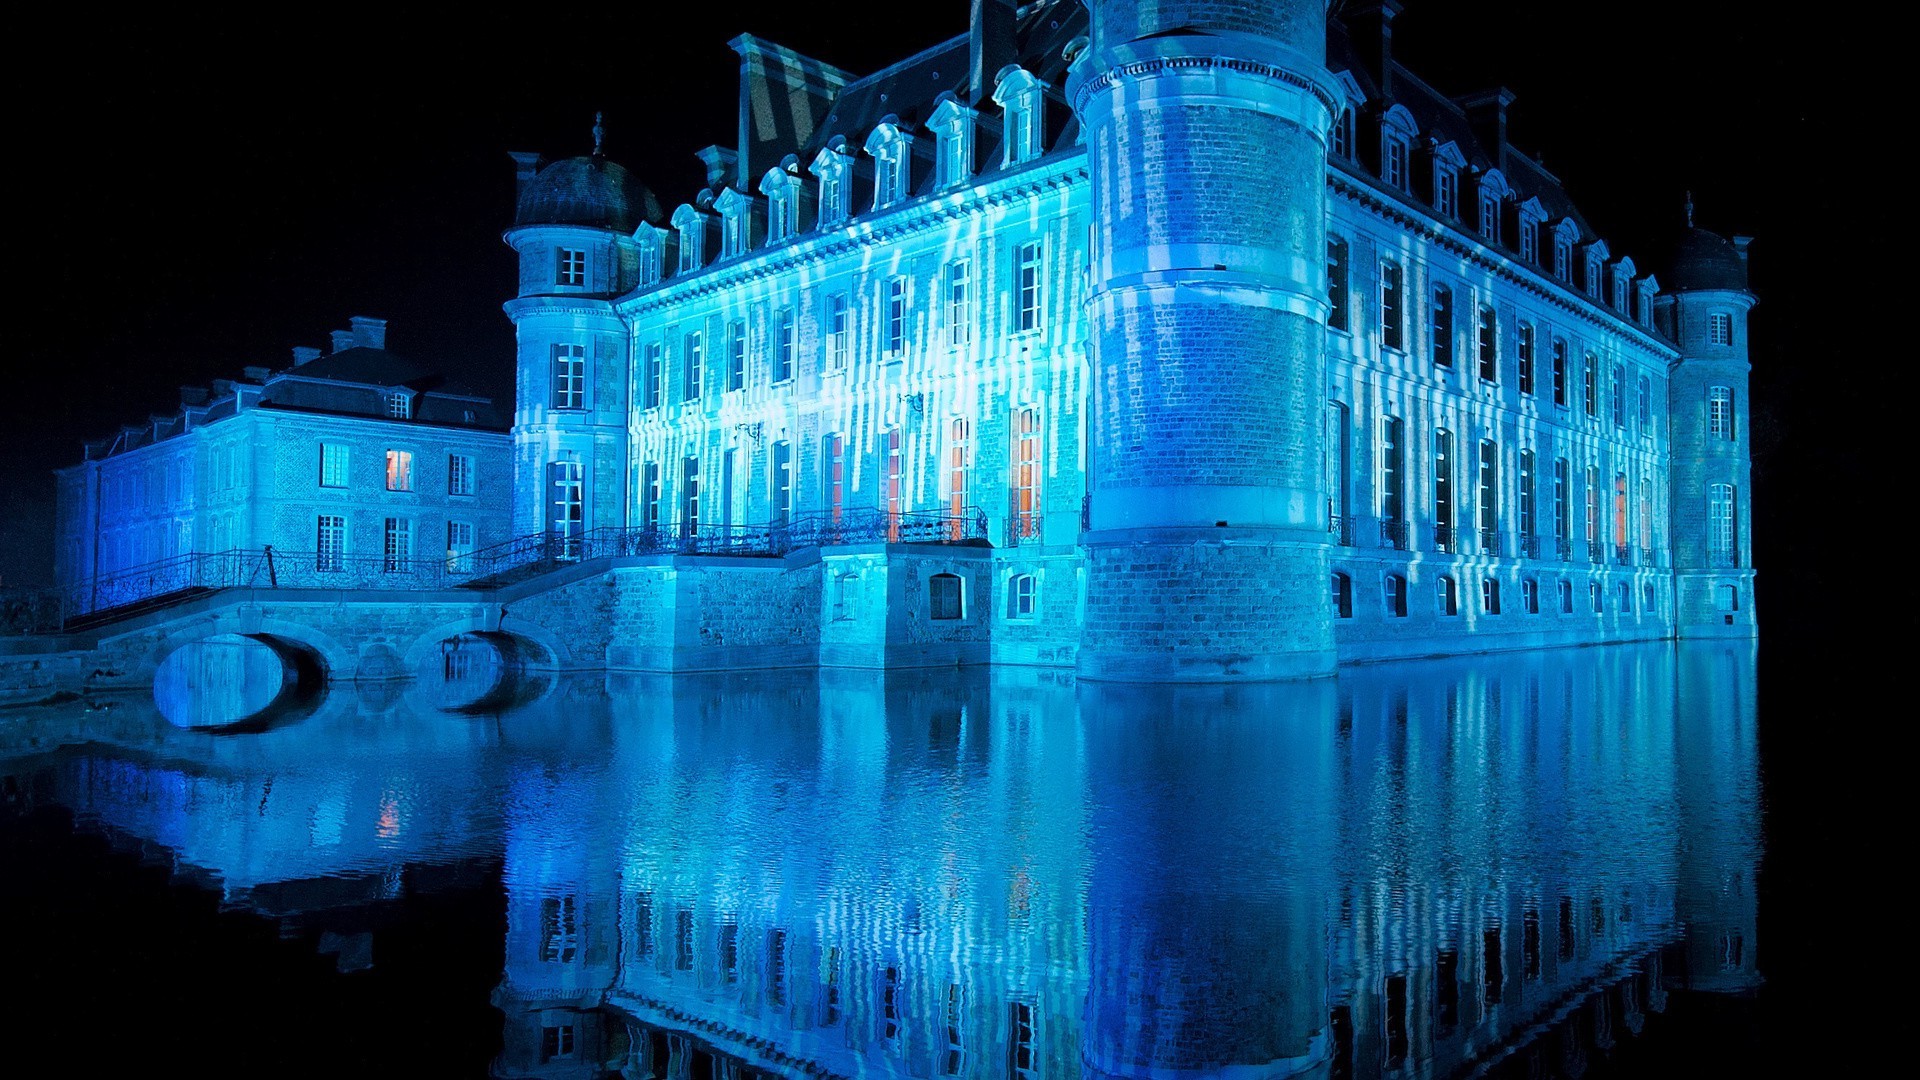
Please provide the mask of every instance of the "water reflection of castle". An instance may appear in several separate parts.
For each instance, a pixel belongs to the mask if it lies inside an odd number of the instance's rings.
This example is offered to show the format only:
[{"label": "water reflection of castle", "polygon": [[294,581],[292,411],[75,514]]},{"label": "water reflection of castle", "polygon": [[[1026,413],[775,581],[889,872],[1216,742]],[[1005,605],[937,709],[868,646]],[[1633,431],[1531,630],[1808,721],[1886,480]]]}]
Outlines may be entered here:
[{"label": "water reflection of castle", "polygon": [[[758,676],[748,684],[682,677],[560,682],[544,699],[486,719],[423,712],[416,701],[333,700],[294,725],[229,739],[157,724],[137,752],[87,751],[58,770],[59,798],[220,878],[232,899],[282,912],[379,901],[404,866],[503,856],[509,934],[495,1003],[507,1016],[499,1076],[724,1076],[756,1072],[939,1076],[1131,1076],[1240,1067],[1255,1075],[1577,1074],[1587,1059],[1635,1033],[1671,988],[1739,992],[1757,986],[1755,882],[1759,828],[1751,646],[1700,643],[1355,669],[1336,683],[1117,691],[1043,673]],[[92,736],[127,746],[141,727],[125,715]]]}]

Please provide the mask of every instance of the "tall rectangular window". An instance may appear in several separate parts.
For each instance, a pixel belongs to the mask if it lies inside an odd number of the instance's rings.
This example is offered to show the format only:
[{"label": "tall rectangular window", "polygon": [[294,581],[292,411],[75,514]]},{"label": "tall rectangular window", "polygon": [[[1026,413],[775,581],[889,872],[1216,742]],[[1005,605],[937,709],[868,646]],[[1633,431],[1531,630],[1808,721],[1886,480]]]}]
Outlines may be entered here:
[{"label": "tall rectangular window", "polygon": [[412,523],[410,519],[389,517],[384,520],[384,549],[383,572],[404,572],[409,569],[412,557]]},{"label": "tall rectangular window", "polygon": [[888,282],[886,288],[885,333],[884,350],[888,356],[899,356],[906,350],[907,322],[906,281],[904,277],[895,277]]},{"label": "tall rectangular window", "polygon": [[1434,486],[1433,491],[1436,548],[1444,553],[1456,551],[1452,461],[1453,435],[1449,430],[1441,429],[1435,432],[1433,463]]},{"label": "tall rectangular window", "polygon": [[1040,326],[1042,285],[1041,278],[1041,243],[1035,241],[1021,245],[1015,250],[1014,267],[1014,330],[1019,333],[1034,330]]},{"label": "tall rectangular window", "polygon": [[557,262],[556,283],[563,286],[584,286],[586,282],[586,253],[583,249],[559,248],[557,252]]},{"label": "tall rectangular window", "polygon": [[1638,430],[1643,435],[1650,435],[1652,431],[1651,384],[1650,377],[1642,375],[1638,381]]},{"label": "tall rectangular window", "polygon": [[1613,543],[1619,550],[1627,547],[1629,535],[1628,519],[1629,515],[1629,501],[1627,479],[1625,473],[1616,473],[1614,488],[1614,518]]},{"label": "tall rectangular window", "polygon": [[1013,530],[1016,538],[1037,536],[1040,528],[1040,427],[1037,408],[1016,409],[1013,420],[1014,456]]},{"label": "tall rectangular window", "polygon": [[950,526],[955,530],[954,539],[959,539],[964,526],[964,518],[970,509],[971,425],[967,418],[955,418],[950,422],[947,459],[948,481],[948,512],[953,521]]},{"label": "tall rectangular window", "polygon": [[885,507],[888,518],[888,541],[898,543],[900,533],[900,523],[905,504],[902,433],[897,427],[884,433],[881,439],[881,449],[883,454]]},{"label": "tall rectangular window", "polygon": [[[1398,526],[1405,522],[1404,497],[1405,455],[1403,420],[1389,416],[1384,418],[1382,427],[1381,482],[1381,517],[1384,524]],[[1396,537],[1385,537],[1392,541]]]},{"label": "tall rectangular window", "polygon": [[1583,407],[1587,416],[1596,418],[1598,403],[1598,361],[1592,353],[1586,353],[1583,360]]},{"label": "tall rectangular window", "polygon": [[[1519,533],[1529,542],[1536,534],[1535,491],[1535,456],[1532,450],[1523,450],[1519,456],[1518,489]],[[1529,551],[1529,555],[1537,553]]]},{"label": "tall rectangular window", "polygon": [[791,443],[784,441],[773,443],[771,456],[772,462],[769,475],[770,485],[771,523],[776,527],[783,527],[789,522],[791,513]]},{"label": "tall rectangular window", "polygon": [[850,322],[849,297],[842,292],[828,296],[825,329],[828,344],[827,355],[827,370],[832,371],[843,371],[847,366],[850,348]]},{"label": "tall rectangular window", "polygon": [[1612,423],[1617,427],[1624,427],[1626,422],[1625,411],[1625,371],[1623,365],[1616,364],[1611,367],[1609,383],[1609,398]]},{"label": "tall rectangular window", "polygon": [[322,515],[317,518],[316,555],[316,571],[338,571],[343,569],[346,534],[345,518],[340,516]]},{"label": "tall rectangular window", "polygon": [[344,488],[349,484],[349,446],[345,444],[335,444],[321,443],[320,448],[320,487]]},{"label": "tall rectangular window", "polygon": [[[1653,505],[1654,488],[1651,477],[1643,475],[1639,492],[1639,525],[1638,530],[1640,547],[1649,551],[1653,545],[1653,528],[1654,524]],[[1649,554],[1648,561],[1652,562]]]},{"label": "tall rectangular window", "polygon": [[1381,343],[1383,347],[1399,349],[1404,348],[1404,316],[1402,298],[1402,270],[1397,263],[1388,262],[1381,265],[1380,297],[1380,323]]},{"label": "tall rectangular window", "polygon": [[1563,408],[1568,407],[1568,374],[1567,367],[1568,361],[1567,344],[1564,340],[1554,339],[1552,346],[1552,389],[1554,406]]},{"label": "tall rectangular window", "polygon": [[946,267],[947,328],[949,345],[963,345],[970,342],[972,325],[972,291],[971,262],[967,259],[957,259]]},{"label": "tall rectangular window", "polygon": [[448,458],[448,494],[454,496],[471,496],[475,494],[474,458],[470,455],[452,454]]},{"label": "tall rectangular window", "polygon": [[1481,196],[1479,230],[1482,237],[1496,245],[1501,242],[1501,220],[1500,203],[1497,196],[1489,194]]},{"label": "tall rectangular window", "polygon": [[729,324],[729,353],[725,389],[729,392],[742,390],[744,386],[747,357],[747,330],[744,320],[736,320]]},{"label": "tall rectangular window", "polygon": [[447,546],[446,551],[447,569],[451,572],[468,572],[472,570],[472,554],[475,549],[475,528],[470,522],[450,521],[447,524]]},{"label": "tall rectangular window", "polygon": [[552,347],[551,407],[555,409],[574,410],[585,408],[585,346],[577,344],[557,344]]},{"label": "tall rectangular window", "polygon": [[1737,565],[1737,508],[1735,490],[1732,485],[1714,484],[1709,489],[1707,536],[1708,551],[1711,565],[1723,567]]},{"label": "tall rectangular window", "polygon": [[704,381],[704,363],[703,334],[697,331],[685,335],[683,353],[683,378],[682,401],[691,401],[699,399],[701,395]]},{"label": "tall rectangular window", "polygon": [[1484,381],[1498,381],[1497,319],[1494,308],[1489,305],[1479,308],[1478,344],[1479,378]]},{"label": "tall rectangular window", "polygon": [[1439,214],[1449,219],[1456,218],[1458,214],[1458,176],[1451,168],[1436,168],[1436,201]]},{"label": "tall rectangular window", "polygon": [[664,378],[664,345],[658,341],[648,344],[642,376],[642,408],[647,409],[657,408],[663,404]]},{"label": "tall rectangular window", "polygon": [[408,450],[386,450],[386,486],[388,491],[413,491],[412,470],[413,453]]},{"label": "tall rectangular window", "polygon": [[1518,326],[1517,351],[1517,373],[1520,393],[1531,396],[1534,392],[1535,348],[1535,329],[1531,323],[1522,323]]},{"label": "tall rectangular window", "polygon": [[1432,361],[1436,367],[1451,367],[1453,359],[1454,335],[1452,292],[1448,287],[1434,287],[1432,295],[1431,329],[1432,335]]},{"label": "tall rectangular window", "polygon": [[1407,162],[1407,146],[1401,139],[1389,137],[1383,143],[1383,178],[1388,185],[1397,190],[1406,190]]},{"label": "tall rectangular window", "polygon": [[823,439],[822,468],[823,501],[832,523],[839,524],[843,518],[845,495],[846,472],[844,436],[832,433]]},{"label": "tall rectangular window", "polygon": [[1480,549],[1485,554],[1499,554],[1498,545],[1499,512],[1498,455],[1496,443],[1484,439],[1479,445],[1478,498]]},{"label": "tall rectangular window", "polygon": [[774,344],[774,360],[772,378],[773,383],[781,383],[792,379],[794,371],[795,329],[795,314],[791,308],[783,308],[778,311],[775,317]]},{"label": "tall rectangular window", "polygon": [[1709,316],[1710,343],[1714,345],[1724,346],[1732,344],[1732,322],[1730,314],[1724,313],[1714,313]]},{"label": "tall rectangular window", "polygon": [[404,419],[411,417],[411,397],[406,391],[394,391],[387,395],[386,400],[387,408],[386,413],[389,418]]},{"label": "tall rectangular window", "polygon": [[1710,421],[1710,437],[1731,441],[1735,439],[1732,389],[1725,386],[1714,386],[1709,388]]},{"label": "tall rectangular window", "polygon": [[1585,523],[1585,538],[1591,547],[1597,542],[1600,514],[1600,497],[1598,485],[1598,470],[1590,466],[1585,471],[1584,477],[1586,518]]},{"label": "tall rectangular window", "polygon": [[660,464],[653,462],[647,462],[642,465],[640,490],[641,514],[641,524],[648,529],[658,529],[662,523]]},{"label": "tall rectangular window", "polygon": [[1328,324],[1330,328],[1344,331],[1350,329],[1348,267],[1349,263],[1349,247],[1344,239],[1335,236],[1329,238],[1327,249],[1327,276],[1329,300]]},{"label": "tall rectangular window", "polygon": [[551,516],[550,532],[560,541],[563,557],[576,557],[578,540],[583,530],[583,476],[581,464],[576,458],[566,457],[548,464],[549,503]]},{"label": "tall rectangular window", "polygon": [[681,534],[689,537],[698,535],[701,514],[700,463],[696,456],[683,457],[681,494],[679,511]]}]

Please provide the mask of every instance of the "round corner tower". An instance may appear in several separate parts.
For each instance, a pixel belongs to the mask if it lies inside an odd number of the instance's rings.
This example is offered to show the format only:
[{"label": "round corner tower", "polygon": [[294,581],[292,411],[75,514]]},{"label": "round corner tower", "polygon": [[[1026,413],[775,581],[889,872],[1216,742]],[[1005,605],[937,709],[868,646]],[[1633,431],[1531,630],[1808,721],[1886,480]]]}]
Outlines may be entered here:
[{"label": "round corner tower", "polygon": [[1148,681],[1258,680],[1322,676],[1334,671],[1321,427],[1325,383],[1326,140],[1337,92],[1325,66],[1325,4],[1320,0],[1091,0],[1091,45],[1076,59],[1069,91],[1087,137],[1094,221],[1090,303],[1093,381],[1090,426],[1088,581],[1079,663],[1086,678]]},{"label": "round corner tower", "polygon": [[1748,313],[1757,299],[1748,286],[1745,236],[1728,240],[1704,229],[1689,228],[1669,272],[1670,292],[1659,299],[1658,315],[1678,345],[1679,357],[1670,377],[1668,401],[1672,456],[1671,533],[1676,583],[1676,633],[1678,637],[1751,637],[1757,633],[1753,591],[1754,572],[1751,549],[1751,461],[1748,395],[1749,380]]},{"label": "round corner tower", "polygon": [[514,448],[514,530],[517,536],[549,531],[572,537],[596,527],[624,525],[630,341],[612,301],[636,286],[640,258],[634,230],[661,215],[653,195],[619,165],[604,158],[596,146],[595,153],[542,165],[533,154],[516,154],[518,194],[513,227],[503,235],[519,261],[517,296],[503,305],[517,336],[516,395],[512,435]]}]

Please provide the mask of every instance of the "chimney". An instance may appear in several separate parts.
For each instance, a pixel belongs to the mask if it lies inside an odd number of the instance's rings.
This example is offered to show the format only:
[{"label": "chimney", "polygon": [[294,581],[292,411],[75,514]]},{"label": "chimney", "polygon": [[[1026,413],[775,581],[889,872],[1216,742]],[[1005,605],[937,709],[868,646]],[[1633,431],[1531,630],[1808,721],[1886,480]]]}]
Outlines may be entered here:
[{"label": "chimney", "polygon": [[1015,0],[972,0],[969,35],[969,78],[965,103],[976,108],[991,97],[998,74],[1008,65],[1017,62],[1017,9]]},{"label": "chimney", "polygon": [[209,390],[204,387],[181,386],[180,391],[180,400],[183,407],[192,407],[203,406],[208,402],[210,395]]},{"label": "chimney", "polygon": [[[712,145],[696,152],[696,156],[703,162],[706,170],[706,183],[708,188],[717,189],[733,185],[739,155],[732,149]],[[742,190],[746,190],[746,184],[743,179],[738,186]]]},{"label": "chimney", "polygon": [[1404,7],[1398,0],[1373,0],[1352,5],[1341,17],[1348,27],[1357,55],[1387,101],[1393,101],[1391,82],[1391,23]]},{"label": "chimney", "polygon": [[292,350],[294,366],[298,367],[319,358],[323,352],[318,348],[307,346],[295,346]]},{"label": "chimney", "polygon": [[232,380],[226,379],[213,379],[211,385],[212,395],[216,398],[223,398],[232,394],[234,390],[234,384]]},{"label": "chimney", "polygon": [[1456,102],[1464,111],[1477,140],[1504,175],[1508,168],[1506,131],[1507,111],[1514,99],[1514,94],[1503,87],[1462,96]]},{"label": "chimney", "polygon": [[262,383],[271,377],[272,372],[269,368],[262,366],[245,366],[243,370],[243,377],[250,382]]},{"label": "chimney", "polygon": [[350,320],[351,333],[355,344],[359,346],[374,349],[385,349],[386,320],[360,316],[352,316]]},{"label": "chimney", "polygon": [[1732,242],[1738,256],[1744,266],[1748,262],[1749,253],[1748,249],[1753,241],[1754,237],[1736,235],[1732,238]]},{"label": "chimney", "polygon": [[336,354],[355,347],[354,333],[350,330],[336,330],[331,332],[331,351]]},{"label": "chimney", "polygon": [[537,174],[541,164],[541,154],[534,152],[509,152],[509,156],[515,164],[516,197]]}]

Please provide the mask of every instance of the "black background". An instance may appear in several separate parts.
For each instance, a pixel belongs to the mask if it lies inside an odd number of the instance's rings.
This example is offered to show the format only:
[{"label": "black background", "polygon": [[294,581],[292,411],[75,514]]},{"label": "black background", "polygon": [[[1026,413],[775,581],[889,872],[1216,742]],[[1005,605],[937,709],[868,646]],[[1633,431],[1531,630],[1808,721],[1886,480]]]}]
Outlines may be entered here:
[{"label": "black background", "polygon": [[[387,318],[393,349],[458,370],[465,382],[509,394],[514,337],[500,306],[514,288],[514,261],[500,239],[513,207],[511,150],[585,153],[594,110],[606,110],[607,149],[673,207],[703,183],[694,150],[736,139],[737,60],[725,42],[744,30],[861,73],[965,30],[966,0],[891,5],[785,0],[779,4],[542,6],[432,14],[406,8],[257,8],[240,17],[149,8],[123,13],[70,4],[18,25],[7,64],[10,316],[0,321],[6,392],[0,406],[0,576],[8,586],[50,579],[52,469],[79,460],[82,442],[176,407],[177,389],[258,364],[285,366],[291,345],[320,345],[354,313]],[[1754,537],[1762,627],[1761,696],[1770,842],[1762,895],[1762,962],[1772,980],[1760,1014],[1768,1048],[1797,1047],[1835,970],[1825,927],[1841,832],[1825,813],[1874,786],[1850,767],[1836,730],[1873,730],[1912,709],[1873,696],[1881,652],[1904,649],[1916,629],[1911,578],[1879,569],[1874,553],[1911,541],[1889,463],[1911,424],[1910,286],[1889,255],[1910,174],[1905,126],[1894,122],[1895,32],[1862,7],[1618,1],[1603,4],[1412,0],[1396,24],[1395,53],[1449,94],[1503,84],[1517,93],[1509,136],[1555,171],[1612,249],[1657,272],[1681,232],[1683,192],[1692,190],[1700,226],[1752,236]]]}]

